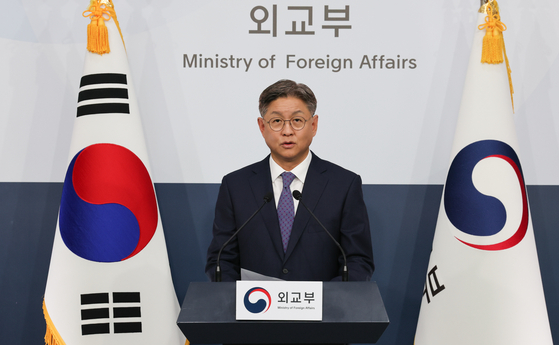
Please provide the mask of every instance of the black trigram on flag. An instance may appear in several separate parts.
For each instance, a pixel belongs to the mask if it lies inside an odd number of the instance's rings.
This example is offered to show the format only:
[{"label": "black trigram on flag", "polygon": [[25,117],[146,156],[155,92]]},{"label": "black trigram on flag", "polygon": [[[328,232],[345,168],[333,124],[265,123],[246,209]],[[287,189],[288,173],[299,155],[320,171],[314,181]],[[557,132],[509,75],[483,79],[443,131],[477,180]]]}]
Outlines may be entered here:
[{"label": "black trigram on flag", "polygon": [[96,74],[86,75],[81,78],[80,89],[78,98],[77,117],[88,115],[116,113],[117,114],[130,114],[129,103],[129,99],[127,85],[127,78],[125,74],[111,73]]},{"label": "black trigram on flag", "polygon": [[[142,333],[142,325],[139,319],[141,317],[140,296],[140,292],[115,292],[111,294],[104,293],[81,294],[81,305],[82,335],[121,333]],[[109,299],[112,295],[112,301]],[[111,331],[111,325],[113,326]]]}]

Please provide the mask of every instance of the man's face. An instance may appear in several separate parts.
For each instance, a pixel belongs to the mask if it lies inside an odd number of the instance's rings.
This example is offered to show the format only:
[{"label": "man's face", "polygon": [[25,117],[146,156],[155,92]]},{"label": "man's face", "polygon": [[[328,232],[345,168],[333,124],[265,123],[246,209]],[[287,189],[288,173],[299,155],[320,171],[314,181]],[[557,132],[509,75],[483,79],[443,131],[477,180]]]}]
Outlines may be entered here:
[{"label": "man's face", "polygon": [[[281,97],[270,103],[266,113],[263,118],[258,118],[259,127],[267,145],[270,149],[272,158],[285,170],[291,170],[304,160],[308,153],[310,145],[314,136],[316,135],[318,122],[318,115],[312,116],[304,102],[298,98],[294,97]],[[271,129],[268,123],[271,119],[279,118],[283,120],[290,120],[295,117],[301,117],[307,120],[303,129],[299,130],[294,130],[288,121],[286,122],[281,130],[276,132]]]}]

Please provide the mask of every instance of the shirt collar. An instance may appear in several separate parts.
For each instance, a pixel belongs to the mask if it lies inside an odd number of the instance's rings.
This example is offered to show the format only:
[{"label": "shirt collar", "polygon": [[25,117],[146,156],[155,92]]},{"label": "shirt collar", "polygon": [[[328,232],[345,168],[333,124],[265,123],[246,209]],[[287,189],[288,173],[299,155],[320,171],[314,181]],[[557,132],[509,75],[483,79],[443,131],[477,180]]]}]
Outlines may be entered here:
[{"label": "shirt collar", "polygon": [[[296,175],[297,179],[304,183],[307,172],[309,168],[312,157],[310,150],[307,156],[301,163],[291,170],[292,173]],[[270,155],[269,161],[270,163],[270,169],[272,181],[275,181],[285,170],[276,163]]]}]

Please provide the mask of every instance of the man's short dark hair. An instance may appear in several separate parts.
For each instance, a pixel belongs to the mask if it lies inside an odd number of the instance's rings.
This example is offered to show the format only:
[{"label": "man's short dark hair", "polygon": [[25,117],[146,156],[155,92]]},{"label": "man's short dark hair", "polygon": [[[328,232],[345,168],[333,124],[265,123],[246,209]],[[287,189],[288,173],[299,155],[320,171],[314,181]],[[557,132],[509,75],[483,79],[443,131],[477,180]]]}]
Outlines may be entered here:
[{"label": "man's short dark hair", "polygon": [[286,97],[296,97],[305,103],[311,115],[314,115],[317,107],[317,101],[315,96],[311,89],[306,85],[301,83],[297,83],[291,80],[283,79],[285,80],[280,80],[266,88],[261,94],[259,100],[259,110],[262,117],[266,114],[269,104],[279,98]]}]

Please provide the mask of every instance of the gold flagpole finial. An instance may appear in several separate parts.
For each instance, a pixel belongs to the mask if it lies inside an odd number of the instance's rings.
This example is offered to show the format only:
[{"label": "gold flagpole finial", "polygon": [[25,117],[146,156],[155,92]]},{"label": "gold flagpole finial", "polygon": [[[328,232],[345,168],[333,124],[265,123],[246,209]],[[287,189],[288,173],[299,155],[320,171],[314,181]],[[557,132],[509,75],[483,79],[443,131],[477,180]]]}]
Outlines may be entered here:
[{"label": "gold flagpole finial", "polygon": [[493,14],[498,14],[499,12],[499,7],[496,1],[494,0],[480,0],[480,8],[478,12],[487,14],[487,8],[490,7]]}]

